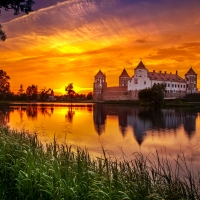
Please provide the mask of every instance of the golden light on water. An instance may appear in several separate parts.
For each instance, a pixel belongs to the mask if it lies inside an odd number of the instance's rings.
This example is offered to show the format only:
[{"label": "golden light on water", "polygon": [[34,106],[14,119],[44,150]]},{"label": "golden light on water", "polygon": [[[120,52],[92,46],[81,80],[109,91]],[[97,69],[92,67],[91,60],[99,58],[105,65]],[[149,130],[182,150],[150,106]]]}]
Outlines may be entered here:
[{"label": "golden light on water", "polygon": [[[184,110],[176,111],[172,109],[170,112],[175,112],[174,118],[162,119],[161,124],[153,125],[154,121],[152,121],[147,117],[142,119],[138,112],[142,109],[136,107],[130,108],[122,107],[118,110],[119,108],[114,106],[110,106],[98,108],[91,105],[84,105],[77,107],[65,107],[61,106],[51,107],[35,107],[27,106],[20,109],[15,108],[9,115],[9,121],[8,125],[12,128],[20,130],[28,130],[33,133],[34,132],[38,133],[38,138],[43,142],[53,142],[54,136],[59,144],[65,143],[80,146],[89,149],[92,153],[92,155],[98,155],[101,151],[101,145],[113,156],[122,157],[123,153],[124,152],[128,158],[131,158],[134,152],[141,152],[147,155],[155,152],[156,149],[164,155],[166,154],[173,157],[182,151],[183,151],[187,159],[194,157],[199,150],[200,135],[198,131],[200,127],[200,121],[196,111],[188,111],[186,116]],[[163,121],[164,119],[166,124],[171,120],[170,124],[162,126]],[[167,126],[164,128],[159,128],[160,125],[162,127]],[[125,126],[124,129],[120,126]],[[171,117],[168,115],[164,117]],[[150,129],[147,127],[154,127]],[[131,111],[127,113],[129,109]]]}]

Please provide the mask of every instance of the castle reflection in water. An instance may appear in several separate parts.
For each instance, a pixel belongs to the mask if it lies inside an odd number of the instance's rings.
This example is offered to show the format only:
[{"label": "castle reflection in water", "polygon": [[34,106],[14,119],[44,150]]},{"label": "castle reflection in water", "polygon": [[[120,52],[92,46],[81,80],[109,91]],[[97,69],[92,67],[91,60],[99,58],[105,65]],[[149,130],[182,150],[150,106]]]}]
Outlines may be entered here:
[{"label": "castle reflection in water", "polygon": [[[89,104],[91,105],[85,105],[69,107],[67,113],[63,114],[69,123],[73,123],[73,118],[75,114],[76,110],[85,110],[88,112],[93,113],[93,123],[91,120],[91,126],[94,122],[94,127],[96,132],[100,135],[104,132],[106,132],[106,122],[107,116],[113,116],[118,117],[118,121],[120,132],[124,138],[130,127],[134,136],[140,146],[148,133],[165,134],[169,134],[173,133],[176,134],[177,130],[182,127],[186,135],[187,135],[190,140],[196,132],[196,122],[198,115],[199,111],[192,109],[164,109],[158,110],[147,108],[119,105]],[[33,121],[37,120],[37,116],[40,115],[52,116],[54,113],[54,109],[57,109],[53,106],[48,106],[44,107],[38,106],[17,106],[11,107],[0,107],[0,126],[8,126],[10,119],[10,114],[13,112],[18,112],[18,113],[22,122],[23,120],[23,116],[26,115],[28,119]]]},{"label": "castle reflection in water", "polygon": [[95,128],[96,132],[100,135],[105,131],[106,127],[105,125],[107,116],[118,116],[119,129],[122,135],[125,136],[127,131],[127,128],[130,127],[132,128],[134,136],[140,146],[144,140],[144,139],[147,134],[147,132],[151,132],[166,133],[166,132],[171,133],[171,130],[173,130],[172,132],[176,133],[176,130],[182,126],[189,139],[195,134],[196,130],[196,120],[198,115],[197,111],[193,110],[177,109],[164,109],[158,110],[146,108],[136,107],[130,107],[110,105],[95,104],[93,108],[93,116]]}]

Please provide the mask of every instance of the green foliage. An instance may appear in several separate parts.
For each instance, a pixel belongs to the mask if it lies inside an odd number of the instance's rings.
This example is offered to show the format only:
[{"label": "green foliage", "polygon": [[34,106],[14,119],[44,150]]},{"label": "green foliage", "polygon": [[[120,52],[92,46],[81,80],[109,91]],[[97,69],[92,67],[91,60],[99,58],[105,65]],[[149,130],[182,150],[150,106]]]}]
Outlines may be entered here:
[{"label": "green foliage", "polygon": [[0,71],[0,97],[3,101],[5,98],[7,93],[9,93],[10,89],[10,84],[9,82],[10,78],[5,71],[1,70]]},{"label": "green foliage", "polygon": [[139,99],[146,102],[153,102],[157,105],[155,106],[160,106],[163,102],[164,99],[165,85],[161,84],[154,84],[152,88],[145,89],[140,91],[138,94]]},{"label": "green foliage", "polygon": [[140,91],[139,90],[138,97],[139,99],[145,101],[152,101],[152,89],[148,88],[150,89],[144,89]]},{"label": "green foliage", "polygon": [[87,150],[72,146],[64,145],[58,145],[54,139],[53,143],[48,144],[44,147],[38,140],[36,135],[32,135],[25,132],[21,132],[11,131],[6,128],[0,128],[0,177],[1,181],[0,188],[0,192],[4,195],[5,199],[22,199],[20,200],[38,199],[43,200],[48,199],[52,200],[73,199],[88,200],[99,199],[103,200],[112,199],[119,200],[123,199],[129,200],[133,199],[138,200],[146,199],[151,200],[171,199],[175,200],[192,199],[200,199],[200,195],[199,186],[200,178],[194,176],[193,172],[189,170],[185,160],[184,155],[179,155],[173,164],[174,169],[167,158],[162,158],[155,154],[157,161],[155,163],[140,153],[133,153],[133,159],[120,161],[116,159],[110,158],[104,148],[101,149],[103,153],[101,157],[91,158]]}]

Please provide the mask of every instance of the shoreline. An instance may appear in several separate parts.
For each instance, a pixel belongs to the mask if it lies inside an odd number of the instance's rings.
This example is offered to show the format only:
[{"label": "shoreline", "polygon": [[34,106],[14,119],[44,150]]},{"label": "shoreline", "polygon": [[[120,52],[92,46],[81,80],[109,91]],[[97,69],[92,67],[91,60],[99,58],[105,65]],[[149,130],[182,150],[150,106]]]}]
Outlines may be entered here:
[{"label": "shoreline", "polygon": [[[152,102],[144,102],[137,100],[116,100],[103,101],[83,100],[78,100],[76,101],[72,101],[50,102],[38,102],[22,101],[24,102],[18,101],[0,101],[0,106],[17,106],[15,105],[21,106],[25,106],[29,105],[34,106],[67,106],[65,107],[72,106],[87,106],[91,106],[94,104],[99,104],[108,105],[106,104],[113,105],[117,105],[134,106],[149,107],[147,106],[155,107],[154,103]],[[200,107],[200,102],[190,102],[179,100],[165,100],[161,107],[162,108],[168,107],[166,108],[173,107]]]}]

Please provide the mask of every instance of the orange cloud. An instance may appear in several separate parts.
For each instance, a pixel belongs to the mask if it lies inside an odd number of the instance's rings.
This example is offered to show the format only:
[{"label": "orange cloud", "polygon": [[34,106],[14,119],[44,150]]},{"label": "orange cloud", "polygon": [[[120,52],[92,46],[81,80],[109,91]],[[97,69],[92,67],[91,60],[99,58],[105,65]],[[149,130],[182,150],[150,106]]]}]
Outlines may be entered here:
[{"label": "orange cloud", "polygon": [[11,90],[16,92],[22,83],[25,88],[31,84],[36,84],[41,88],[46,87],[50,87],[59,92],[67,85],[72,82],[79,91],[88,91],[92,90],[94,76],[100,68],[106,74],[109,86],[118,84],[118,77],[125,66],[131,77],[133,74],[133,70],[141,57],[149,70],[169,70],[173,72],[178,69],[181,76],[185,75],[191,64],[196,72],[200,74],[199,66],[200,48],[199,46],[200,42],[199,36],[200,32],[199,3],[194,0],[192,4],[185,1],[166,1],[151,3],[146,1],[114,0],[110,1],[104,0],[99,3],[95,0],[89,1],[66,1],[36,11],[27,16],[21,16],[3,24],[8,37],[7,41],[0,44],[0,68],[6,71],[11,76]]}]

